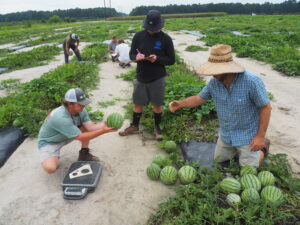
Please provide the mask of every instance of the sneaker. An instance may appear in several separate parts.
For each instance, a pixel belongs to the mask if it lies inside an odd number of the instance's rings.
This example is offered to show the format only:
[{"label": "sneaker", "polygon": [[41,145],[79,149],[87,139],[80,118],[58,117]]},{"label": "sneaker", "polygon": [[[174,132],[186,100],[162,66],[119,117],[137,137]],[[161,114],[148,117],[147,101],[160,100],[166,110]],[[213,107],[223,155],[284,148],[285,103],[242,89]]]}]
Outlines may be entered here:
[{"label": "sneaker", "polygon": [[130,126],[123,131],[119,132],[120,137],[121,136],[125,136],[138,133],[139,131],[139,126],[138,126],[131,124]]},{"label": "sneaker", "polygon": [[81,149],[79,152],[78,162],[79,161],[100,161],[99,158],[93,155],[89,152],[89,149]]},{"label": "sneaker", "polygon": [[159,126],[155,126],[154,129],[154,135],[156,140],[161,141],[162,139],[162,134],[161,130]]}]

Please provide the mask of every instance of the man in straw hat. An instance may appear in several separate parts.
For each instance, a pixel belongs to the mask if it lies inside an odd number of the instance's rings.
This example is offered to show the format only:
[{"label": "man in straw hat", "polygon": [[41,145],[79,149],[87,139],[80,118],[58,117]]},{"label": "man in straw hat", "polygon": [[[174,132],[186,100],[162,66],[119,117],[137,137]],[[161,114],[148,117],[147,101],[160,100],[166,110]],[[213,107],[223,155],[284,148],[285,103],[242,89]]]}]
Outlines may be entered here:
[{"label": "man in straw hat", "polygon": [[208,62],[201,65],[197,72],[201,75],[214,76],[201,91],[198,95],[181,100],[169,102],[170,111],[173,112],[181,108],[191,108],[196,107],[204,103],[208,100],[212,99],[215,105],[219,120],[220,126],[220,136],[217,142],[215,153],[215,158],[219,163],[230,159],[239,154],[239,162],[241,166],[248,165],[259,167],[263,160],[267,145],[265,137],[269,122],[271,111],[270,101],[264,85],[260,78],[253,74],[247,71],[241,66],[232,60],[231,46],[221,44],[212,46]]},{"label": "man in straw hat", "polygon": [[137,62],[137,70],[136,81],[134,82],[133,101],[133,117],[131,125],[123,131],[119,132],[119,135],[125,136],[139,132],[139,123],[144,106],[146,106],[151,102],[153,105],[154,129],[154,133],[156,140],[162,140],[162,134],[160,128],[160,123],[162,119],[162,108],[164,100],[165,90],[165,81],[166,71],[165,66],[175,64],[175,52],[172,40],[170,36],[162,31],[161,30],[164,25],[164,20],[161,16],[160,12],[156,10],[150,10],[144,20],[143,28],[144,26],[145,30],[136,33],[133,38],[130,53],[130,58]]}]

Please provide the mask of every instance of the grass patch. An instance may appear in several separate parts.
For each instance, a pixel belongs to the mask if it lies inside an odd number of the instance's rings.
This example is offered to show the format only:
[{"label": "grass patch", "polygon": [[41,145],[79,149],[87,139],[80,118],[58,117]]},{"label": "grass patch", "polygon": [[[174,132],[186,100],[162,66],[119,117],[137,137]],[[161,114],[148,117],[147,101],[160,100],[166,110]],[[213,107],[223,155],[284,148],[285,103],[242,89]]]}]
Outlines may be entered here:
[{"label": "grass patch", "polygon": [[208,49],[209,48],[205,48],[200,46],[195,45],[191,45],[187,47],[186,47],[185,51],[193,52],[202,51],[207,51]]},{"label": "grass patch", "polygon": [[14,91],[18,90],[19,87],[21,83],[20,84],[20,79],[5,79],[7,80],[2,80],[0,83],[0,90],[4,90],[8,92]]},{"label": "grass patch", "polygon": [[33,67],[44,65],[46,61],[48,61],[54,59],[54,56],[60,54],[58,53],[62,50],[61,49],[55,46],[41,46],[30,51],[13,54],[8,55],[7,57],[1,60],[0,61],[0,67],[7,67],[10,69],[4,72],[9,72],[15,70]]},{"label": "grass patch", "polygon": [[116,76],[116,78],[120,78],[126,81],[134,81],[136,77],[136,71],[137,70],[133,69],[125,73],[123,73],[121,74]]}]

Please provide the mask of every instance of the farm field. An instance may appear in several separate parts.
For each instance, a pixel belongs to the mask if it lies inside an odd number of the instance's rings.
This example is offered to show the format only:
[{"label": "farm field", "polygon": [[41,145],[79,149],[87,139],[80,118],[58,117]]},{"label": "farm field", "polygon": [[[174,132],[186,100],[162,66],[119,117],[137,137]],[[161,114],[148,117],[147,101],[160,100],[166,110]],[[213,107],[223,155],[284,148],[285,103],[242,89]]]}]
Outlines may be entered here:
[{"label": "farm field", "polygon": [[[40,167],[36,143],[36,135],[46,115],[54,108],[59,106],[66,90],[73,87],[79,87],[86,91],[92,100],[90,110],[92,119],[99,122],[105,120],[110,113],[117,112],[127,116],[123,128],[129,125],[132,110],[131,105],[132,84],[135,74],[134,69],[123,69],[109,60],[107,53],[107,45],[102,41],[109,40],[113,34],[129,43],[134,33],[142,29],[141,21],[108,21],[49,24],[33,23],[29,26],[25,24],[0,24],[0,67],[5,67],[4,61],[10,63],[10,70],[0,75],[0,127],[4,128],[16,123],[18,127],[27,131],[29,136],[0,170],[1,185],[0,225],[21,224],[97,224],[137,224],[294,224],[300,223],[300,142],[298,138],[300,117],[300,97],[297,91],[300,85],[300,16],[291,15],[269,16],[228,16],[219,17],[179,18],[166,19],[165,30],[172,37],[177,54],[176,64],[167,68],[168,72],[162,129],[165,135],[162,143],[157,143],[150,132],[153,128],[151,108],[147,106],[142,120],[143,130],[139,135],[121,137],[116,133],[107,134],[92,141],[91,147],[104,165],[103,175],[95,193],[88,195],[86,199],[79,201],[67,201],[62,198],[61,181],[71,163],[76,160],[79,143],[73,142],[63,148],[61,165],[56,174],[46,175]],[[228,168],[218,167],[212,171],[184,161],[179,148],[173,151],[166,151],[164,144],[171,139],[178,145],[192,139],[203,141],[215,142],[218,128],[218,123],[213,103],[209,102],[201,107],[189,110],[181,110],[173,114],[168,109],[168,102],[197,94],[205,85],[208,78],[198,78],[194,71],[199,65],[207,60],[210,46],[217,43],[232,44],[237,61],[262,79],[272,100],[272,117],[267,135],[271,141],[269,162],[257,171],[271,171],[276,177],[275,185],[283,192],[284,203],[278,206],[265,204],[263,201],[255,203],[245,203],[237,208],[229,206],[226,201],[227,194],[222,189],[220,183],[228,173],[239,179],[241,168],[233,161]],[[163,154],[167,159],[165,163],[178,169],[185,165],[191,165],[196,169],[194,183],[183,185],[178,180],[176,184],[168,186],[158,181],[152,181],[147,176],[146,170],[156,154]],[[84,62],[77,62],[76,57],[68,65],[64,65],[62,48],[57,46],[62,42],[66,35],[75,32],[81,37],[81,52]],[[54,46],[49,58],[38,58],[40,51],[34,50],[42,47],[12,53],[9,49],[14,46],[26,45],[31,47],[43,45]],[[36,61],[30,64],[22,60],[23,65],[18,65],[18,54],[30,54]]]}]

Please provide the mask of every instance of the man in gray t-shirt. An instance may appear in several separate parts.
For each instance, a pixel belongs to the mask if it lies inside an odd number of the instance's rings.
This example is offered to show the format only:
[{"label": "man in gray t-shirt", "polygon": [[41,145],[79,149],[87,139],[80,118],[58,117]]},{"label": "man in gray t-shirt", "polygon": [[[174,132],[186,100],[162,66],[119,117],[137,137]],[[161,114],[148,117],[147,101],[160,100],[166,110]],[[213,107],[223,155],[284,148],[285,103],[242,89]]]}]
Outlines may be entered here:
[{"label": "man in gray t-shirt", "polygon": [[108,50],[108,51],[110,54],[113,62],[117,61],[117,53],[115,53],[116,46],[118,45],[118,41],[116,37],[117,36],[112,36],[112,39],[109,45]]},{"label": "man in gray t-shirt", "polygon": [[114,131],[113,128],[109,128],[105,123],[101,124],[96,124],[91,121],[87,112],[84,107],[92,101],[86,98],[83,91],[78,88],[74,88],[67,91],[63,104],[63,105],[53,110],[46,118],[39,132],[38,141],[38,147],[40,154],[41,163],[44,170],[49,173],[55,172],[59,165],[60,151],[63,146],[74,140],[79,140],[82,144],[78,159],[80,161],[99,161],[98,157],[95,156],[90,153],[89,144],[90,140],[103,134]]}]

